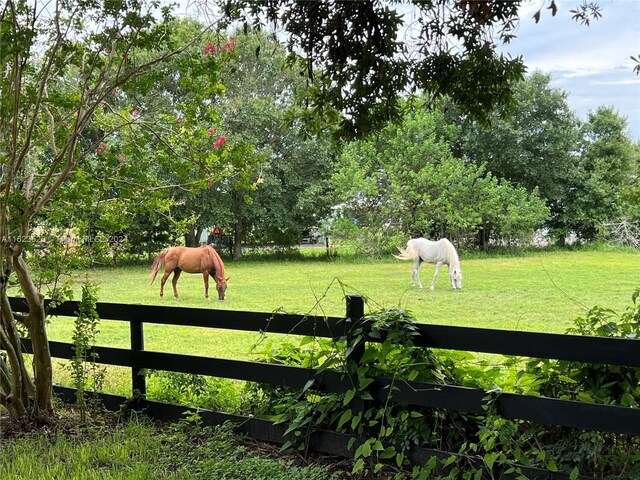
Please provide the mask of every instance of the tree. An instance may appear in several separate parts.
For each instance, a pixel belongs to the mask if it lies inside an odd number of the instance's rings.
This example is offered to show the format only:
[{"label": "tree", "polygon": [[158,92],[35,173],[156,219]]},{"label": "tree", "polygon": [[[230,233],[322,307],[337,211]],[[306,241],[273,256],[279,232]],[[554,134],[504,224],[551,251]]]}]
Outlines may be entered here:
[{"label": "tree", "polygon": [[569,187],[570,179],[576,174],[575,167],[576,152],[579,135],[577,118],[569,106],[566,92],[550,87],[551,79],[547,74],[536,72],[514,86],[515,104],[510,118],[501,119],[496,113],[491,116],[491,129],[477,123],[466,123],[458,117],[459,124],[464,125],[461,144],[461,153],[479,165],[483,165],[496,176],[526,188],[531,193],[536,187],[551,211],[548,227],[565,232],[563,215],[568,199],[573,194]]},{"label": "tree", "polygon": [[[53,201],[71,198],[62,186],[75,184],[79,193],[98,176],[104,180],[112,179],[115,169],[121,185],[120,195],[135,197],[143,185],[139,183],[140,167],[135,163],[145,160],[142,152],[148,153],[148,163],[180,172],[193,168],[193,161],[180,153],[188,152],[192,133],[190,123],[177,121],[175,112],[169,111],[157,123],[145,120],[144,108],[133,103],[137,95],[144,94],[158,78],[156,67],[191,48],[174,35],[171,8],[136,1],[76,2],[34,2],[7,0],[0,4],[0,265],[0,342],[6,354],[0,356],[0,404],[14,417],[44,418],[52,412],[52,367],[46,332],[44,300],[34,283],[23,254],[29,247],[32,223]],[[15,273],[30,311],[25,315],[12,314],[7,296],[8,280]],[[194,68],[207,69],[213,74],[219,69],[217,60],[204,54],[198,45],[199,56],[186,57]],[[29,374],[18,332],[23,327],[27,332],[33,347],[33,378]],[[163,149],[144,151],[151,137]],[[84,197],[77,197],[73,208],[81,210]],[[219,156],[211,154],[210,161],[217,164]]]},{"label": "tree", "polygon": [[[332,124],[336,111],[342,113],[341,128],[335,133],[348,136],[360,136],[379,129],[390,119],[401,118],[401,102],[407,92],[422,92],[429,97],[450,96],[466,115],[485,122],[495,106],[504,113],[513,103],[512,85],[523,78],[525,67],[521,57],[512,58],[496,53],[496,46],[514,39],[519,20],[519,8],[525,1],[491,2],[480,0],[448,0],[410,1],[400,6],[381,1],[345,2],[300,2],[293,0],[281,0],[266,2],[221,0],[217,3],[230,21],[240,20],[252,26],[268,25],[276,31],[286,33],[289,50],[304,55],[306,66],[299,71],[307,77],[313,88],[305,100],[317,113],[326,114]],[[584,23],[600,16],[599,6],[593,2],[587,2],[571,11],[573,18]],[[558,9],[554,0],[542,3],[555,15]],[[541,17],[542,9],[535,14],[536,23]]]},{"label": "tree", "polygon": [[548,210],[536,192],[529,193],[522,187],[515,187],[505,180],[499,180],[484,168],[454,155],[450,145],[457,142],[460,128],[446,122],[443,112],[439,109],[428,113],[419,108],[412,108],[400,124],[387,126],[376,139],[353,142],[346,147],[334,179],[338,200],[342,200],[342,213],[350,221],[337,222],[336,227],[347,226],[349,235],[360,239],[360,248],[376,253],[390,249],[408,236],[447,237],[458,242],[473,242],[479,233],[484,232],[485,245],[490,237],[497,240],[508,241],[529,235],[547,218]]},{"label": "tree", "polygon": [[627,121],[611,107],[600,107],[593,112],[589,112],[588,120],[581,127],[580,152],[574,173],[571,177],[569,187],[571,194],[567,199],[564,215],[564,221],[568,228],[582,238],[588,240],[593,240],[597,235],[599,226],[605,223],[620,221],[631,216],[634,209],[632,192],[637,184],[638,159],[637,152],[627,134]]},{"label": "tree", "polygon": [[[66,203],[54,203],[53,208],[63,225],[71,224],[89,232],[107,237],[114,232],[126,234],[128,241],[119,246],[119,250],[146,253],[154,252],[183,237],[188,246],[196,245],[199,235],[195,231],[198,218],[199,206],[189,209],[183,207],[202,190],[228,176],[241,177],[251,158],[246,147],[237,156],[238,143],[229,139],[223,142],[216,130],[220,121],[214,100],[225,91],[219,80],[220,65],[234,62],[232,48],[216,48],[220,35],[207,32],[201,23],[188,18],[174,21],[169,25],[176,43],[190,46],[181,53],[151,68],[144,81],[121,87],[110,102],[123,108],[133,104],[137,113],[137,122],[145,127],[134,132],[122,130],[112,132],[99,149],[99,159],[84,163],[82,170],[72,177],[59,196],[66,199]],[[93,197],[82,210],[65,207],[83,191],[93,191]],[[92,253],[114,251],[114,246],[96,243]],[[99,138],[106,133],[96,126],[88,135]],[[111,168],[104,170],[105,161]]]},{"label": "tree", "polygon": [[[233,238],[233,258],[242,256],[242,243],[249,239],[262,244],[273,243],[280,246],[288,246],[299,241],[302,230],[315,226],[326,213],[332,200],[327,194],[329,177],[332,169],[329,136],[325,134],[304,137],[300,120],[301,111],[295,104],[295,96],[306,89],[304,81],[296,73],[284,68],[287,59],[284,49],[266,36],[248,32],[235,34],[234,39],[237,62],[228,64],[221,75],[226,87],[226,94],[215,102],[222,118],[221,129],[238,142],[255,146],[255,159],[248,178],[236,177],[220,182],[188,203],[187,207],[199,210],[201,223],[223,227]],[[256,57],[258,49],[266,52]]]},{"label": "tree", "polygon": [[[193,189],[183,187],[183,177],[168,178],[169,182],[177,186],[168,193],[171,199],[171,216],[180,220],[178,226],[184,234],[186,246],[197,246],[202,229],[204,211],[202,201],[208,189],[217,188],[228,180],[245,187],[251,184],[255,164],[259,159],[252,144],[222,126],[220,101],[227,95],[228,88],[220,82],[214,84],[210,80],[211,73],[208,68],[195,69],[180,56],[162,64],[159,80],[149,92],[159,116],[163,115],[168,104],[185,120],[184,127],[188,136],[198,140],[192,142],[188,156],[192,162],[191,169],[204,171],[208,178],[200,192],[193,193]],[[202,39],[204,55],[217,61],[220,66],[220,73],[232,71],[238,68],[236,39],[219,32],[209,32]],[[199,37],[203,26],[192,20],[185,20],[180,24],[179,33],[183,42],[188,43]]]}]

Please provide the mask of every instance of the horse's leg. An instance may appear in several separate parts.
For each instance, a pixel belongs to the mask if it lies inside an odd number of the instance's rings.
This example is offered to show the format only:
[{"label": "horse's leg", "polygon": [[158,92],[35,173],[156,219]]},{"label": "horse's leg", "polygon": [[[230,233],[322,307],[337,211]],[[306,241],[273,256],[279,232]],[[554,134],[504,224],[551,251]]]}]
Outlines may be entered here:
[{"label": "horse's leg", "polygon": [[171,272],[170,270],[165,270],[164,274],[161,280],[160,297],[163,297],[163,294],[164,286]]},{"label": "horse's leg", "polygon": [[435,288],[435,283],[440,269],[443,264],[443,262],[440,262],[436,263],[436,266],[432,282],[430,288],[430,290],[434,290]]},{"label": "horse's leg", "polygon": [[204,284],[205,288],[205,299],[209,299],[208,293],[209,283],[209,272],[205,270],[203,273]]},{"label": "horse's leg", "polygon": [[423,288],[420,277],[419,276],[419,268],[422,262],[421,258],[419,257],[414,261],[414,266],[412,271],[411,284],[413,287],[414,283],[414,279],[418,278],[417,279],[419,288]]},{"label": "horse's leg", "polygon": [[172,280],[173,289],[175,298],[179,298],[177,288],[177,283],[179,278],[182,271],[179,267],[174,270],[174,274]]}]

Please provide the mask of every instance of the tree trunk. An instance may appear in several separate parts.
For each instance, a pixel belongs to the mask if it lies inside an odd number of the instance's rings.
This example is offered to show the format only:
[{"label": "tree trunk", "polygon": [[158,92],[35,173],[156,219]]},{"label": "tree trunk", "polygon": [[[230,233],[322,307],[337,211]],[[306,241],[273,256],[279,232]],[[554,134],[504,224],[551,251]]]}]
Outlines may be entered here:
[{"label": "tree trunk", "polygon": [[36,286],[31,279],[31,275],[25,262],[21,255],[22,247],[16,247],[13,256],[13,265],[21,286],[22,291],[29,306],[29,312],[24,319],[24,323],[28,330],[33,349],[33,362],[35,389],[35,396],[34,413],[38,416],[51,414],[53,410],[52,402],[53,390],[53,371],[45,320],[46,316],[44,305],[44,298],[38,291]]},{"label": "tree trunk", "polygon": [[233,240],[233,259],[236,260],[242,258],[242,242],[244,234],[244,226],[242,220],[237,220],[235,224]]},{"label": "tree trunk", "polygon": [[[0,293],[0,342],[6,353],[6,361],[0,356],[0,402],[14,419],[29,416],[33,419],[47,419],[53,412],[52,398],[53,392],[53,372],[45,321],[44,299],[37,290],[26,264],[21,256],[22,248],[18,246],[4,257],[5,262]],[[25,315],[14,314],[11,310],[6,290],[7,281],[12,269],[17,275],[21,288],[29,307],[29,313]],[[17,327],[17,320],[27,328],[33,349],[33,381],[23,360],[22,345]]]},{"label": "tree trunk", "polygon": [[199,240],[203,229],[194,227],[189,229],[189,232],[184,235],[185,242],[185,246],[190,247],[199,247]]},{"label": "tree trunk", "polygon": [[6,352],[8,364],[0,356],[0,402],[7,410],[12,418],[18,418],[26,416],[30,404],[28,386],[25,380],[28,374],[24,364],[21,345],[13,316],[8,301],[5,288],[1,297],[0,326],[0,342]]},{"label": "tree trunk", "polygon": [[489,247],[489,243],[490,233],[491,228],[487,225],[486,225],[480,229],[480,246],[483,251],[487,251]]}]

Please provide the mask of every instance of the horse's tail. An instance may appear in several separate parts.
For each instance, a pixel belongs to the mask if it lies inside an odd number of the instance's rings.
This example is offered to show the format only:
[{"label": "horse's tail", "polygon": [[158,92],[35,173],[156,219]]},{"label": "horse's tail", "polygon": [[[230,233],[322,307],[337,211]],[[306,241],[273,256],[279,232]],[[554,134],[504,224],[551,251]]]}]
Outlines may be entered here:
[{"label": "horse's tail", "polygon": [[407,245],[407,249],[403,249],[397,246],[398,252],[399,250],[399,255],[392,255],[396,258],[403,260],[415,260],[419,255],[418,251],[412,247],[410,241]]},{"label": "horse's tail", "polygon": [[165,257],[167,253],[167,250],[164,250],[156,257],[153,263],[150,278],[150,286],[154,281],[159,270],[163,264],[164,262]]}]

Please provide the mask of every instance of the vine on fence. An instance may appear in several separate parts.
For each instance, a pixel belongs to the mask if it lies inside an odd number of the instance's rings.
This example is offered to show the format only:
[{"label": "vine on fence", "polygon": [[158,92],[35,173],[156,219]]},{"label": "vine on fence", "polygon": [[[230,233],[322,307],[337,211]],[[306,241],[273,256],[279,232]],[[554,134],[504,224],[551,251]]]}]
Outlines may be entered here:
[{"label": "vine on fence", "polygon": [[[298,345],[283,343],[274,346],[262,338],[263,354],[269,362],[316,368],[321,372],[329,368],[344,372],[351,379],[352,388],[342,393],[327,393],[319,391],[311,379],[301,391],[285,387],[250,384],[244,393],[254,413],[288,424],[288,440],[284,447],[306,451],[311,433],[320,428],[351,434],[350,448],[355,452],[354,472],[378,472],[383,469],[397,469],[398,478],[404,478],[404,469],[411,468],[411,478],[423,479],[432,478],[436,470],[441,478],[498,478],[503,473],[519,474],[518,464],[564,472],[573,480],[581,475],[594,475],[600,478],[640,478],[640,438],[503,419],[495,409],[495,399],[504,391],[637,407],[640,397],[640,368],[533,359],[526,361],[511,358],[502,366],[488,364],[465,352],[450,352],[414,347],[413,340],[418,333],[411,315],[401,309],[377,311],[366,318],[372,322],[368,337],[383,339],[380,343],[365,343],[365,331],[357,328],[348,336],[335,341],[306,337]],[[480,416],[439,409],[414,407],[390,402],[391,395],[400,379],[481,388],[490,392],[485,399],[485,415]],[[639,289],[632,296],[632,305],[621,316],[608,309],[594,308],[585,317],[577,319],[570,333],[636,338],[640,333]],[[457,453],[443,459],[431,458],[425,465],[411,466],[408,456],[415,445]],[[371,393],[375,375],[394,379],[387,391]]]},{"label": "vine on fence", "polygon": [[82,295],[74,324],[74,330],[72,339],[74,355],[68,367],[72,375],[73,386],[76,390],[76,404],[80,411],[82,422],[86,417],[86,411],[91,404],[87,396],[87,390],[97,392],[102,391],[106,371],[105,367],[100,367],[97,362],[98,356],[92,349],[95,344],[96,337],[98,330],[100,319],[96,309],[98,286],[86,280],[82,287]]}]

